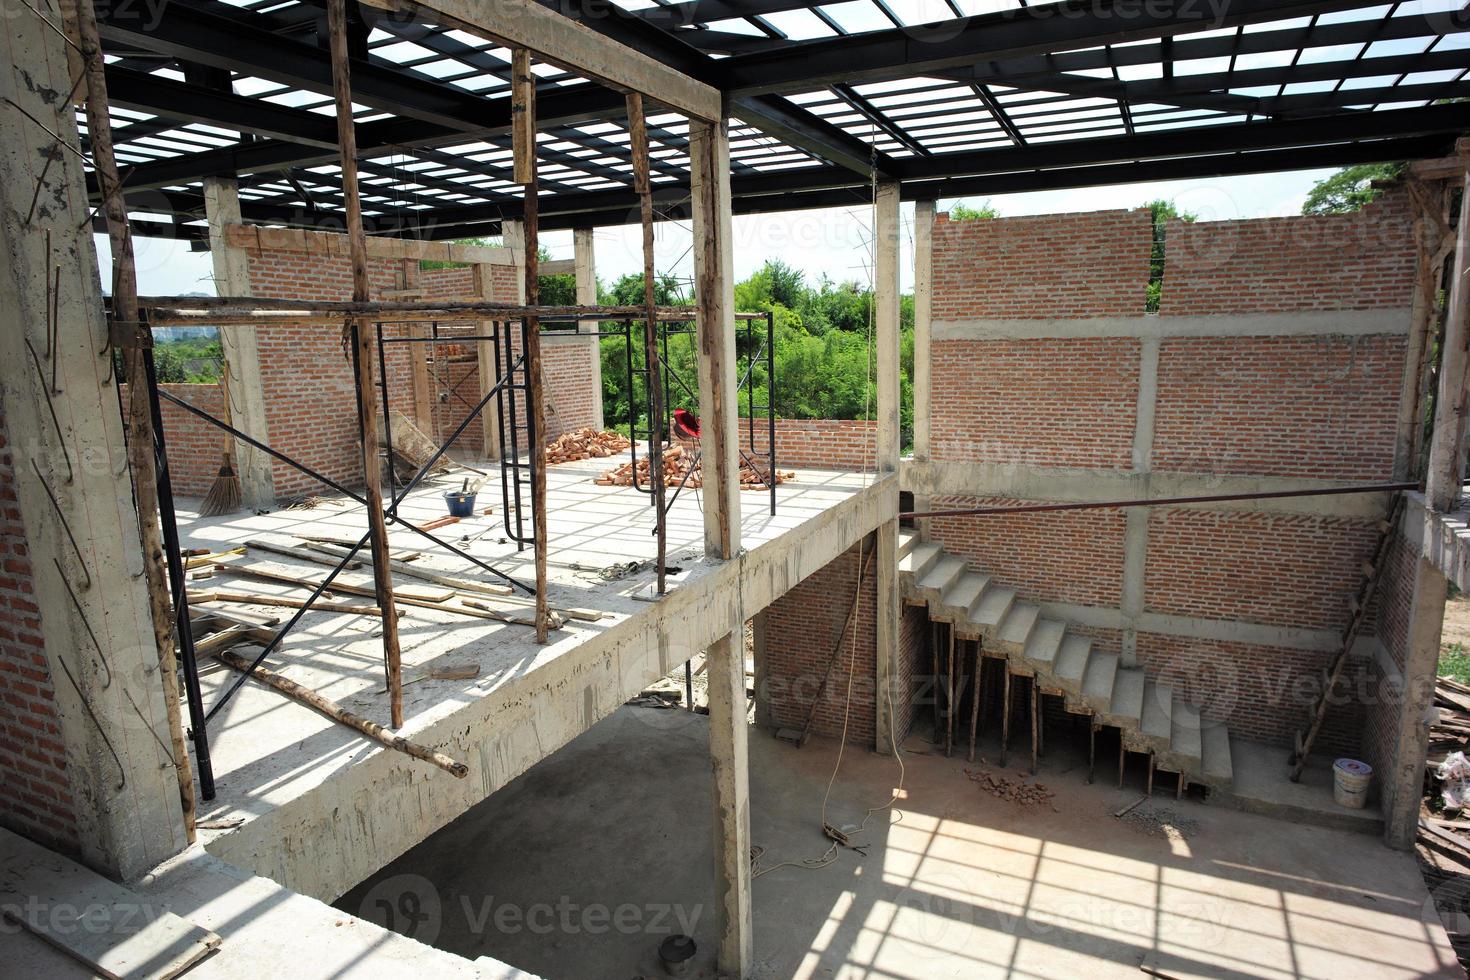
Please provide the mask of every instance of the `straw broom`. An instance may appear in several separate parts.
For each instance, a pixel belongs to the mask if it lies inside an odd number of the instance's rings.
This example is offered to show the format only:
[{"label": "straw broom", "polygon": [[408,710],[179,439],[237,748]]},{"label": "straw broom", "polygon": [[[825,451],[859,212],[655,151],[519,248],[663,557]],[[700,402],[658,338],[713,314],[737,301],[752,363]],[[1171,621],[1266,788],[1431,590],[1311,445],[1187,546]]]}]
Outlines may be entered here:
[{"label": "straw broom", "polygon": [[[222,464],[215,480],[204,499],[200,509],[201,516],[209,517],[220,516],[237,512],[242,507],[242,489],[240,480],[234,468],[233,439],[227,432],[223,438]],[[220,382],[223,404],[223,419],[227,425],[233,425],[230,394],[228,383],[229,365],[226,360],[222,365]]]}]

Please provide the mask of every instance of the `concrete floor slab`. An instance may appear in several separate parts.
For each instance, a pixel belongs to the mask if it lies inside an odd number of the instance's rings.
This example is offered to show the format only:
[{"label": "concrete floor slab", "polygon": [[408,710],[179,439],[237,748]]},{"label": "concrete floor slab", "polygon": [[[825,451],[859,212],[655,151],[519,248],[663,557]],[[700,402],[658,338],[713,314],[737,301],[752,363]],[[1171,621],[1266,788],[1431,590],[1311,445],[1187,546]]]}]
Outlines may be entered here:
[{"label": "concrete floor slab", "polygon": [[[612,580],[602,574],[609,566],[652,558],[655,549],[648,498],[631,489],[597,486],[592,480],[617,459],[548,467],[552,605],[599,609],[608,615],[594,624],[572,620],[545,646],[537,646],[530,628],[407,606],[400,627],[406,676],[439,664],[474,664],[480,676],[470,681],[420,681],[405,687],[405,736],[438,747],[471,768],[462,781],[374,744],[266,687],[248,682],[210,725],[218,798],[201,806],[202,818],[244,818],[240,828],[202,835],[213,855],[328,901],[611,712],[645,685],[669,671],[837,555],[897,508],[896,479],[877,485],[865,475],[803,470],[778,490],[778,513],[770,515],[766,494],[743,494],[742,535],[746,550],[735,562],[706,562],[702,555],[703,525],[698,494],[686,490],[669,512],[669,560],[682,568],[671,594],[655,604],[633,597],[653,578],[650,571]],[[267,661],[274,669],[360,714],[386,724],[388,707],[376,621],[352,614],[311,613]],[[294,547],[296,534],[360,536],[366,527],[361,507],[324,499],[309,507],[211,519],[180,513],[185,547],[225,548],[256,538]],[[531,551],[518,552],[498,525],[470,545],[472,552],[524,580],[531,579]],[[461,480],[447,475],[422,488],[401,509],[405,519],[420,524],[445,513],[441,492]],[[305,597],[304,590],[225,575],[195,586]],[[451,540],[504,520],[498,490],[480,500],[497,511],[441,530]],[[466,561],[426,551],[416,562],[440,572],[489,580]],[[206,707],[239,675],[219,664],[205,664],[202,679]],[[394,549],[421,549],[428,543],[400,527],[390,533]],[[321,579],[327,568],[270,555],[271,563],[289,562],[303,578]],[[276,616],[290,609],[227,606]],[[426,584],[400,576],[399,585]]]},{"label": "concrete floor slab", "polygon": [[[751,745],[753,839],[761,850],[754,894],[757,977],[1138,977],[1141,964],[1172,977],[1462,977],[1413,859],[1360,834],[1291,823],[1158,793],[1146,822],[1114,818],[1115,811],[1140,797],[1137,788],[1085,782],[1085,759],[1053,740],[1038,779],[1055,793],[1054,806],[1022,807],[988,795],[966,776],[966,769],[995,771],[993,744],[975,766],[930,753],[923,740],[910,739],[898,811],[876,810],[860,837],[867,856],[844,850],[818,870],[829,844],[820,832],[822,801],[838,748],[818,739],[800,749],[753,731]],[[484,953],[548,978],[656,976],[656,945],[668,932],[688,928],[701,946],[694,976],[712,976],[715,930],[706,724],[697,714],[626,707],[343,897],[339,907],[368,918],[407,895],[438,910],[422,937],[466,957]],[[848,747],[826,811],[828,823],[860,826],[868,809],[884,804],[901,779],[896,761]],[[1024,779],[1019,763],[1004,775]]]}]

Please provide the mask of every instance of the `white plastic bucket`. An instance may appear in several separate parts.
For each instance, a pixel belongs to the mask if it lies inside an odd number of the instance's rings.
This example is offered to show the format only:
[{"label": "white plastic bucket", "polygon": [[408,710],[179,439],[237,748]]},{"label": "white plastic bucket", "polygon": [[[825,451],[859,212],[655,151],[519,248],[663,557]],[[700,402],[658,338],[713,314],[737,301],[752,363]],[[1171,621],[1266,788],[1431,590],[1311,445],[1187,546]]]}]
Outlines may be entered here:
[{"label": "white plastic bucket", "polygon": [[1362,761],[1346,758],[1336,760],[1333,767],[1334,779],[1334,799],[1337,804],[1354,809],[1362,809],[1366,806],[1368,789],[1372,778],[1372,767]]}]

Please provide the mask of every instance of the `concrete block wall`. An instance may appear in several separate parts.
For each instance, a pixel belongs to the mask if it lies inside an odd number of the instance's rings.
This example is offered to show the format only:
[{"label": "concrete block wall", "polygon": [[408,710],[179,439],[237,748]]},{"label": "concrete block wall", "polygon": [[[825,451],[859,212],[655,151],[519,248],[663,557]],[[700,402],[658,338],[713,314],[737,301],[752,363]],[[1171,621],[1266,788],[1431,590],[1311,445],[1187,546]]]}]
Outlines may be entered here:
[{"label": "concrete block wall", "polygon": [[[167,400],[160,400],[163,428],[168,454],[169,470],[175,495],[199,497],[206,495],[217,477],[223,461],[225,432]],[[165,383],[158,387],[219,419],[224,418],[222,393],[218,384]],[[124,405],[128,396],[128,384],[119,385]]]},{"label": "concrete block wall", "polygon": [[[1160,315],[1143,313],[1153,232],[1142,211],[936,223],[931,462],[910,467],[904,485],[938,507],[1181,496],[1394,480],[1414,262],[1407,202],[1396,190],[1359,215],[1168,224]],[[1096,636],[1099,644],[1182,685],[1213,716],[1249,738],[1287,743],[1342,627],[1386,502],[1381,497],[1353,496],[1266,502],[934,520],[931,536],[1022,595]],[[1370,636],[1331,712],[1322,744],[1327,751],[1365,752],[1374,669]]]},{"label": "concrete block wall", "polygon": [[[875,557],[868,562],[857,610],[838,648],[836,644],[858,590],[859,549],[856,545],[772,603],[765,611],[765,666],[758,671],[764,679],[756,698],[765,700],[765,713],[774,727],[803,728],[814,700],[817,704],[812,730],[817,736],[842,737],[845,713],[847,741],[871,746],[876,738],[876,698],[887,695],[877,690],[875,682],[876,635],[875,614],[876,588]],[[928,622],[923,610],[905,608],[900,627],[900,670],[892,697],[897,731],[907,732],[927,692],[924,680],[929,671],[920,663]],[[823,680],[836,648],[837,664],[824,689]],[[848,699],[849,671],[852,676],[850,709]],[[872,546],[865,545],[864,558]]]},{"label": "concrete block wall", "polygon": [[0,821],[1,825],[49,846],[74,853],[79,843],[74,800],[53,681],[41,631],[40,610],[35,600],[29,548],[15,490],[16,453],[8,438],[4,416],[0,413],[0,703]]}]

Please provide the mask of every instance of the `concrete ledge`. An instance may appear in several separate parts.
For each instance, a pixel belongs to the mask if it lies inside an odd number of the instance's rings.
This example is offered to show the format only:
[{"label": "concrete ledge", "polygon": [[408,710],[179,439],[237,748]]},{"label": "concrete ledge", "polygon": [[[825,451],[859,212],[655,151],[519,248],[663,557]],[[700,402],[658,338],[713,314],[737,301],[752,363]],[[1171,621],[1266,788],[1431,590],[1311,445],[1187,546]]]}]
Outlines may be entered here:
[{"label": "concrete ledge", "polygon": [[1406,505],[1400,524],[1400,531],[1405,540],[1428,561],[1439,569],[1460,591],[1470,591],[1470,511],[1461,510],[1446,514],[1430,511],[1422,494],[1412,493],[1406,495]]},{"label": "concrete ledge", "polygon": [[1176,316],[1141,314],[1135,317],[1103,317],[1072,319],[934,319],[932,328],[934,341],[959,340],[1121,338],[1155,338],[1283,336],[1407,334],[1411,317],[1409,307],[1359,311],[1306,312],[1283,314]]},{"label": "concrete ledge", "polygon": [[[923,496],[1007,497],[1030,500],[1080,502],[1333,488],[1348,481],[1160,472],[1145,473],[1114,470],[1042,466],[1026,463],[1004,463],[903,460],[900,470],[902,489]],[[1368,493],[1325,497],[1308,497],[1186,505],[1192,509],[1259,512],[1370,520],[1382,519],[1389,495]]]},{"label": "concrete ledge", "polygon": [[353,745],[353,756],[301,761],[300,777],[312,783],[274,806],[254,792],[229,801],[236,812],[251,818],[240,828],[208,843],[213,855],[313,897],[329,902],[611,713],[648,684],[731,631],[897,513],[897,477],[889,476],[729,562],[698,562],[685,582],[657,603],[591,636],[567,636],[535,651],[535,665],[515,670],[484,696],[449,702],[410,720],[403,733],[468,763],[471,777],[459,781],[388,750]]}]

